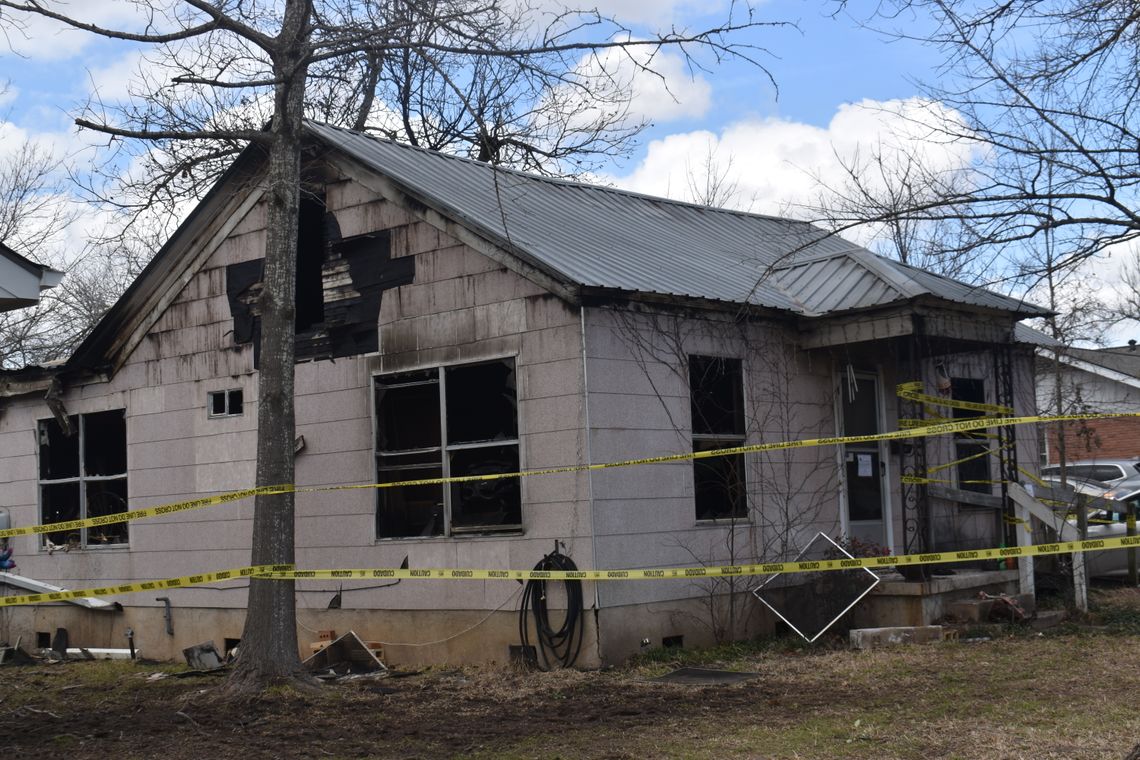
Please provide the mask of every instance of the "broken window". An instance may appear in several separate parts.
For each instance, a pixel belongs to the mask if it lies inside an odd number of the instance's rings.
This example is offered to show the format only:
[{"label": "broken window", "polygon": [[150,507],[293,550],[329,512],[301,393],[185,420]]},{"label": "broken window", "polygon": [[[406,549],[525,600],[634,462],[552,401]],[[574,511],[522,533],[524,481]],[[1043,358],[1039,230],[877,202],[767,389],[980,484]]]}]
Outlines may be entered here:
[{"label": "broken window", "polygon": [[[295,288],[296,360],[335,358],[376,352],[378,348],[378,321],[383,291],[414,282],[415,257],[391,257],[391,235],[384,231],[342,238],[334,213],[327,212],[323,191],[303,188],[299,212]],[[259,368],[261,323],[259,301],[262,285],[264,259],[229,264],[226,270],[226,287],[233,323],[234,344],[252,343],[254,350],[254,366]]]},{"label": "broken window", "polygon": [[[745,440],[742,363],[739,359],[698,356],[690,356],[689,371],[693,451],[697,452],[741,446]],[[693,460],[695,511],[697,520],[733,519],[747,517],[745,457],[740,454]]]},{"label": "broken window", "polygon": [[238,416],[243,414],[243,389],[232,389],[223,391],[212,391],[207,394],[208,417]]},{"label": "broken window", "polygon": [[[985,493],[992,493],[991,452],[987,430],[979,430],[955,434],[954,446],[958,487],[964,490]],[[951,395],[954,400],[978,403],[986,403],[985,386],[984,380],[971,378],[951,378]],[[968,419],[983,416],[984,412],[953,408],[952,413],[953,420]]]},{"label": "broken window", "polygon": [[[110,515],[127,511],[127,462],[125,410],[111,411],[69,416],[70,436],[54,418],[38,422],[41,522],[45,524]],[[128,540],[128,523],[118,523],[103,526],[48,533],[47,537],[53,544],[87,546],[126,544]]]},{"label": "broken window", "polygon": [[[504,360],[381,376],[375,379],[377,472],[379,483],[516,472],[520,469],[514,359]],[[382,538],[449,535],[457,533],[521,528],[521,496],[517,477],[449,484],[429,484],[380,489],[377,516],[377,535]]]}]

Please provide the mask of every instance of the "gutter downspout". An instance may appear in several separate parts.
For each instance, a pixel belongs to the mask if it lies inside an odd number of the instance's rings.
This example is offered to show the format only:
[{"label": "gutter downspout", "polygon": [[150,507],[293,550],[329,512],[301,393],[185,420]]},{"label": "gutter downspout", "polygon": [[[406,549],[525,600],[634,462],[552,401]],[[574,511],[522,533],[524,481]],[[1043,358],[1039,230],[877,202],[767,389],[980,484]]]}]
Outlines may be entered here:
[{"label": "gutter downspout", "polygon": [[[592,432],[590,422],[589,406],[588,363],[586,343],[585,306],[579,305],[582,368],[583,421],[584,427],[586,465],[593,465],[591,446]],[[588,493],[590,512],[591,567],[598,570],[597,555],[596,518],[592,469],[587,469]],[[597,623],[600,610],[600,601],[599,582],[594,582],[595,633],[597,641],[599,661],[601,657],[601,638]]]}]

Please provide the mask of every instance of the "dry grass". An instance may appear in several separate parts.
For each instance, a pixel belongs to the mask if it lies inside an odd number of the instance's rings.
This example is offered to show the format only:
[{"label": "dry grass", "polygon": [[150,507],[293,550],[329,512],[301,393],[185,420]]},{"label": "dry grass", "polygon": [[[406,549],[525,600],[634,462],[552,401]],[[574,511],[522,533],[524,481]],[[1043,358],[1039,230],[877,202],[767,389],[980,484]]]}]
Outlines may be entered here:
[{"label": "dry grass", "polygon": [[[2,669],[5,686],[0,704],[0,750],[13,757],[71,757],[258,758],[262,757],[711,758],[1123,758],[1140,738],[1140,720],[1133,702],[1140,686],[1135,662],[1140,645],[1140,591],[1117,589],[1096,595],[1097,611],[1085,625],[1047,636],[1020,634],[980,643],[948,643],[864,652],[809,650],[786,640],[700,653],[669,651],[626,668],[602,672],[533,673],[491,668],[432,670],[406,678],[353,682],[327,688],[317,695],[277,691],[251,703],[238,705],[218,700],[218,678],[145,680],[155,670],[126,663],[87,663]],[[758,680],[733,686],[691,687],[657,683],[648,679],[675,665],[701,662],[760,673]]]}]

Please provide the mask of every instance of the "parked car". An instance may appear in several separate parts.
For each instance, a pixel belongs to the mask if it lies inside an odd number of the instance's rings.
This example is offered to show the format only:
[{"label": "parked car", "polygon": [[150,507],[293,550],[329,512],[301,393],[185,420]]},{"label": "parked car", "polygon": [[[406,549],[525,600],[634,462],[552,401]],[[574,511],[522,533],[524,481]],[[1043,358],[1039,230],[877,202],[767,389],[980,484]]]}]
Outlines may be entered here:
[{"label": "parked car", "polygon": [[[1102,459],[1098,460],[1086,460],[1067,463],[1065,468],[1066,478],[1079,478],[1103,482],[1109,485],[1114,485],[1127,478],[1135,477],[1140,478],[1140,460],[1129,460]],[[1041,475],[1044,479],[1053,480],[1059,479],[1061,470],[1060,465],[1047,465],[1041,468]]]},{"label": "parked car", "polygon": [[[1126,521],[1129,505],[1140,515],[1140,477],[1135,478],[1129,477],[1102,494],[1103,508],[1090,512],[1088,539],[1114,538],[1126,535],[1127,529]],[[1128,558],[1128,550],[1120,549],[1088,553],[1089,575],[1093,577],[1121,577],[1127,574]]]}]

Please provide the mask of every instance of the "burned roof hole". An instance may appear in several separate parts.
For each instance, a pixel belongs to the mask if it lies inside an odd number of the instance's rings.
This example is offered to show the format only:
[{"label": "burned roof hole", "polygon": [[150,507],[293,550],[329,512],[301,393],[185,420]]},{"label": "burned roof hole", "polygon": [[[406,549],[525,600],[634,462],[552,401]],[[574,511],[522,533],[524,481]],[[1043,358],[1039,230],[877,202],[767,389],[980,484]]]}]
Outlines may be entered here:
[{"label": "burned roof hole", "polygon": [[295,305],[295,330],[299,334],[324,321],[324,311],[322,271],[325,256],[326,226],[326,208],[324,194],[303,193],[300,202],[298,224]]}]

